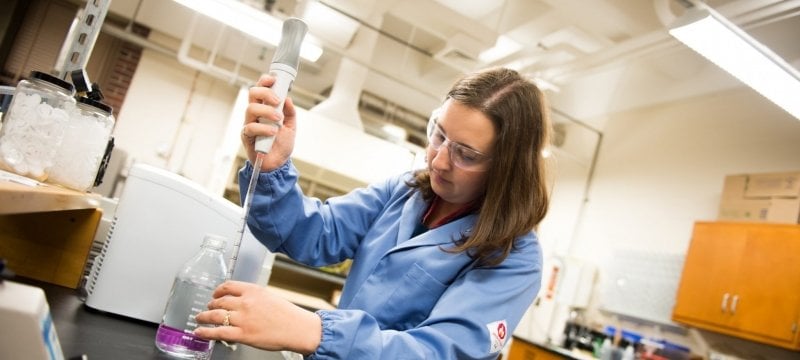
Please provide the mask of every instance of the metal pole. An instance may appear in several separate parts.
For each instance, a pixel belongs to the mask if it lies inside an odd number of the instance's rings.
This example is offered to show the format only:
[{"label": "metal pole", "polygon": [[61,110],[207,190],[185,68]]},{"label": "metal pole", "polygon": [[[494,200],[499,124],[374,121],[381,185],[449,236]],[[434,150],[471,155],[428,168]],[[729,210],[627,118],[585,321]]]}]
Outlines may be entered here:
[{"label": "metal pole", "polygon": [[[87,0],[86,7],[78,12],[62,47],[58,61],[56,63],[55,70],[59,78],[67,80],[72,72],[78,70],[83,71],[87,64],[97,38],[99,34],[110,5],[111,0]],[[88,79],[84,76],[85,81],[88,83]]]}]

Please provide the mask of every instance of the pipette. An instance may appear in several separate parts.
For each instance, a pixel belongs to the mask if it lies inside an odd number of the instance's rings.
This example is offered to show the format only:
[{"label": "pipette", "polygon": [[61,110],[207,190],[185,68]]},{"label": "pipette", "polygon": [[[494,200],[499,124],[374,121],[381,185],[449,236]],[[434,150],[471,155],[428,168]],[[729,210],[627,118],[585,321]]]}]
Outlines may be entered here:
[{"label": "pipette", "polygon": [[[269,74],[276,78],[271,88],[276,96],[280,99],[280,103],[276,106],[276,111],[282,113],[285,99],[296,76],[299,63],[299,55],[303,39],[308,30],[306,23],[297,18],[289,18],[283,23],[280,41],[273,57],[269,70]],[[241,229],[238,238],[234,242],[228,268],[228,278],[232,278],[242,240],[246,231],[247,221],[249,210],[252,203],[252,198],[260,172],[264,154],[270,151],[274,141],[274,136],[267,137],[257,137],[255,144],[256,157],[251,178],[248,185],[243,205],[243,216]],[[267,120],[258,119],[262,123],[268,123],[280,128],[282,125],[282,121],[276,124]]]}]

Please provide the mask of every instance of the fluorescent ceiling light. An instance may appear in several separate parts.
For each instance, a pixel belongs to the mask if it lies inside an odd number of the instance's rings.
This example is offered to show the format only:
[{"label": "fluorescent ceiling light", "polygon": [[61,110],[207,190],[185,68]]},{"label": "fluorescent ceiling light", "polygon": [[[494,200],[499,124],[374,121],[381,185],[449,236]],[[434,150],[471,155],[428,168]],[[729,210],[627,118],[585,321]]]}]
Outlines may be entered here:
[{"label": "fluorescent ceiling light", "polygon": [[[173,0],[177,3],[206,16],[221,22],[226,25],[273,46],[277,46],[280,40],[282,25],[282,21],[265,12],[250,6],[240,1],[232,0]],[[307,39],[302,43],[300,54],[301,58],[314,62],[318,60],[322,53],[322,48]]]},{"label": "fluorescent ceiling light", "polygon": [[405,129],[393,124],[384,124],[380,129],[387,135],[388,135],[391,140],[397,143],[400,142],[405,141],[407,137],[407,133]]},{"label": "fluorescent ceiling light", "polygon": [[682,42],[740,80],[788,112],[796,118],[800,120],[800,73],[785,61],[719,14],[709,8],[700,8],[696,6],[687,10],[670,28],[669,33]]},{"label": "fluorescent ceiling light", "polygon": [[521,44],[504,35],[500,35],[497,40],[495,46],[484,51],[479,54],[479,59],[485,63],[490,63],[507,56],[517,51],[522,48]]}]

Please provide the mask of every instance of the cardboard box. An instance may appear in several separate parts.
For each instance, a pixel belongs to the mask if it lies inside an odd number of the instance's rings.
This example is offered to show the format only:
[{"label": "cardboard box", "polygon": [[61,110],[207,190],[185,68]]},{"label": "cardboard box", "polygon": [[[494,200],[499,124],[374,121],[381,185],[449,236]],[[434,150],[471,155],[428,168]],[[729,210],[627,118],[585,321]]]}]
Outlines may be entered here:
[{"label": "cardboard box", "polygon": [[744,221],[793,224],[800,223],[800,198],[771,198],[767,199],[723,199],[719,205],[718,220],[737,221]]},{"label": "cardboard box", "polygon": [[763,222],[796,224],[800,223],[800,172],[737,174],[725,176],[718,214],[718,220]]},{"label": "cardboard box", "polygon": [[747,174],[741,174],[737,175],[730,175],[726,176],[724,180],[723,189],[721,197],[723,201],[728,200],[739,200],[744,198],[745,191],[747,186],[748,176]]},{"label": "cardboard box", "polygon": [[787,173],[776,173],[748,174],[747,182],[745,190],[744,197],[748,198],[765,197],[784,197],[795,198],[800,197],[800,172],[791,172]]}]

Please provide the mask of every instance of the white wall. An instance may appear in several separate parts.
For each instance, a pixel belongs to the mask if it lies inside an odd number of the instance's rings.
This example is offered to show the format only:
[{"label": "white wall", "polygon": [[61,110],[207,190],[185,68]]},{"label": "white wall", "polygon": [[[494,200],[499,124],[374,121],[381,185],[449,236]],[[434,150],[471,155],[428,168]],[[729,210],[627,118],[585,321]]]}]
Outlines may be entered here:
[{"label": "white wall", "polygon": [[693,222],[699,220],[712,220],[716,218],[724,175],[738,173],[800,170],[800,122],[749,89],[729,91],[713,96],[623,113],[611,117],[604,131],[604,137],[584,216],[578,228],[572,255],[594,261],[601,259],[613,248],[622,248],[684,253],[687,247]]},{"label": "white wall", "polygon": [[228,122],[239,88],[181,65],[176,59],[145,49],[120,112],[114,133],[116,146],[128,152],[129,161],[141,162],[165,168],[182,175],[202,185],[207,185],[211,180],[212,162],[220,156],[216,152],[222,143]]},{"label": "white wall", "polygon": [[[599,269],[597,284],[602,282],[605,268],[613,261],[610,257],[614,251],[627,250],[664,254],[684,254],[689,244],[693,222],[700,220],[715,220],[725,175],[735,173],[793,171],[800,170],[800,122],[751,90],[739,88],[713,95],[660,105],[607,116],[596,168],[585,207],[580,215],[575,229],[560,229],[561,234],[575,233],[571,239],[545,234],[556,237],[558,241],[571,241],[568,255],[596,265]],[[599,291],[596,287],[589,315],[595,316],[591,320],[607,323],[608,319],[597,312]],[[552,334],[557,334],[563,327],[564,314],[544,313],[540,317],[557,317]],[[548,241],[544,238],[545,252],[549,254],[562,247],[557,244],[548,249]],[[582,180],[558,178],[558,182],[570,184]],[[688,345],[692,342],[687,338],[682,341]],[[534,308],[534,315],[542,310]],[[555,205],[551,210],[559,211]]]}]

